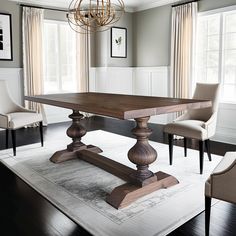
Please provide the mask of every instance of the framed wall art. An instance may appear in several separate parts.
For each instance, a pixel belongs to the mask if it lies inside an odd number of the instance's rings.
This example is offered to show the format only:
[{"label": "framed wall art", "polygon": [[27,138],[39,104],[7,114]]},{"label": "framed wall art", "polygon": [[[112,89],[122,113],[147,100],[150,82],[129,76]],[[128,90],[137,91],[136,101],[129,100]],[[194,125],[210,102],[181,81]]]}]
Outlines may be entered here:
[{"label": "framed wall art", "polygon": [[0,13],[0,60],[13,60],[12,45],[12,36],[11,19],[11,14],[4,13]]},{"label": "framed wall art", "polygon": [[111,57],[116,58],[126,58],[127,56],[127,30],[126,28],[116,27],[112,27],[111,30]]}]

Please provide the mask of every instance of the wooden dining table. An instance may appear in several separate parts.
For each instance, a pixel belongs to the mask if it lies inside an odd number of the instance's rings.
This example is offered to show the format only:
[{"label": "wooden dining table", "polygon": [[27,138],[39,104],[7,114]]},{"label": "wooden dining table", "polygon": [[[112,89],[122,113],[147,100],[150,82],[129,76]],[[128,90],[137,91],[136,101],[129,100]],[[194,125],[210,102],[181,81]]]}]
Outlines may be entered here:
[{"label": "wooden dining table", "polygon": [[[139,198],[152,192],[162,188],[167,188],[179,183],[175,177],[161,171],[154,173],[149,170],[149,166],[157,159],[157,151],[149,144],[148,139],[152,132],[148,125],[148,121],[151,116],[181,111],[188,109],[197,109],[211,106],[211,101],[207,100],[185,99],[180,99],[165,97],[161,97],[139,96],[89,92],[87,93],[76,93],[56,94],[32,96],[26,96],[24,99],[35,102],[70,109],[74,112],[68,117],[72,119],[72,125],[67,129],[67,134],[73,141],[67,145],[67,149],[56,151],[49,160],[55,163],[60,163],[75,158],[79,158],[109,172],[126,181],[126,183],[117,187],[107,196],[106,201],[115,208],[119,209],[127,206]],[[128,159],[138,167],[134,169],[101,155],[102,150],[98,147],[92,145],[84,144],[81,139],[86,133],[86,128],[81,124],[81,120],[85,117],[80,112],[84,112],[116,118],[124,120],[133,118],[136,122],[136,127],[131,130],[137,140],[136,144],[128,151]]]}]

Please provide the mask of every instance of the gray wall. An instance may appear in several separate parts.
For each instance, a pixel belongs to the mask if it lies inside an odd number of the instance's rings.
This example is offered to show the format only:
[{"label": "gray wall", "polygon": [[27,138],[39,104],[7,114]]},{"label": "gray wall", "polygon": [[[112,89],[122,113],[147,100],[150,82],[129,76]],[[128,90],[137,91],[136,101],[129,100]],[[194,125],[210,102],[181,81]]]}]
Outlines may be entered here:
[{"label": "gray wall", "polygon": [[[134,31],[133,29],[134,46],[133,50],[134,54],[134,62],[133,66],[161,66],[170,64],[170,53],[171,25],[171,4],[166,6],[159,7],[152,9],[134,13]],[[236,0],[199,0],[199,12],[211,10],[236,4]]]},{"label": "gray wall", "polygon": [[13,61],[1,61],[0,59],[0,68],[21,68],[22,66],[22,46],[21,33],[22,35],[21,28],[21,11],[19,6],[15,2],[11,2],[6,0],[0,0],[0,12],[3,13],[10,13],[12,17],[12,34],[13,54]]},{"label": "gray wall", "polygon": [[117,22],[114,26],[127,28],[127,58],[111,58],[110,53],[110,30],[104,32],[96,33],[95,36],[95,51],[93,56],[95,57],[95,62],[93,66],[101,67],[105,66],[116,67],[128,67],[133,66],[133,42],[135,39],[133,40],[133,14],[131,13],[125,13],[121,20]]},{"label": "gray wall", "polygon": [[45,10],[44,13],[44,19],[54,20],[61,21],[67,21],[66,14],[66,12],[57,11],[49,10]]},{"label": "gray wall", "polygon": [[134,44],[134,66],[157,66],[168,65],[169,63],[170,42],[171,8],[169,5],[160,7],[140,12],[134,13],[134,28],[133,32]]}]

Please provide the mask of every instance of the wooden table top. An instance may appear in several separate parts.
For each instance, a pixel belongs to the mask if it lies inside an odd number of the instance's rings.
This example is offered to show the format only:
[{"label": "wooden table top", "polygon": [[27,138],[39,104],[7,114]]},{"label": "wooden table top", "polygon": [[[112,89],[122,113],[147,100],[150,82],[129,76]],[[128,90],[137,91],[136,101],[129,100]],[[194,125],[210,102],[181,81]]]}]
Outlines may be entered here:
[{"label": "wooden table top", "polygon": [[74,110],[108,116],[121,119],[131,119],[162,114],[185,110],[188,109],[195,109],[207,107],[211,107],[211,101],[207,100],[182,99],[178,99],[166,97],[156,97],[144,96],[124,95],[116,94],[100,93],[69,93],[65,94],[56,94],[46,95],[30,96],[26,96],[25,99],[31,101],[46,104]]}]

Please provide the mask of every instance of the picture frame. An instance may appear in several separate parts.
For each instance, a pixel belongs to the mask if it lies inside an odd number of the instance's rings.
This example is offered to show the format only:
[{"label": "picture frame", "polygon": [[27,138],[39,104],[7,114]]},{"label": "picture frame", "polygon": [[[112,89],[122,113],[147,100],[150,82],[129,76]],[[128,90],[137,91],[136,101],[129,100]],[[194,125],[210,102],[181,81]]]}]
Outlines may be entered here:
[{"label": "picture frame", "polygon": [[127,58],[127,28],[117,27],[112,27],[111,30],[111,57],[114,58]]},{"label": "picture frame", "polygon": [[5,13],[0,13],[0,60],[11,61],[13,60],[12,41],[12,23],[11,14]]}]

